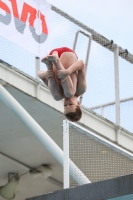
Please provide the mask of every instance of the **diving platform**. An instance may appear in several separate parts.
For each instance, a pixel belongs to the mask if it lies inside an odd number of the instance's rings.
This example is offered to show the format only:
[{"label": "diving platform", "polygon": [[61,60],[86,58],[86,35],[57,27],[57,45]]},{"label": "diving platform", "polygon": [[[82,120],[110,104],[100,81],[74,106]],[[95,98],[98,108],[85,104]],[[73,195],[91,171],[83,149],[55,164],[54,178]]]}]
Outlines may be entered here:
[{"label": "diving platform", "polygon": [[[41,177],[34,178],[29,174],[22,176],[19,184],[16,190],[16,200],[22,200],[29,197],[51,192],[58,190],[63,188],[63,168],[55,158],[42,144],[10,109],[6,106],[2,100],[0,100],[0,170],[0,186],[7,183],[7,176],[9,172],[25,173],[30,169],[35,169],[42,165],[51,166],[52,170],[52,176],[47,179]],[[63,114],[63,101],[55,101],[46,86],[40,81],[5,63],[0,63],[0,84],[5,88],[7,92],[11,94],[17,101],[52,139],[62,150],[63,146],[63,134],[62,125],[65,118]],[[82,106],[83,115],[82,118],[78,124],[86,129],[91,131],[99,136],[116,145],[120,148],[132,155],[133,151],[133,134],[121,127],[113,123],[92,111]]]}]

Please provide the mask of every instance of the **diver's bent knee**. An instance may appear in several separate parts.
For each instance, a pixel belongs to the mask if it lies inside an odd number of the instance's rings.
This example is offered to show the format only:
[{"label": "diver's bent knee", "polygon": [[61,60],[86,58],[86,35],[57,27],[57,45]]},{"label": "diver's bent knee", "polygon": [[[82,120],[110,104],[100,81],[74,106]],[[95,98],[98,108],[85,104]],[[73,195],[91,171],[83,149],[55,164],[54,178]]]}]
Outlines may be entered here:
[{"label": "diver's bent knee", "polygon": [[83,60],[81,60],[79,61],[82,66],[85,67],[85,64]]}]

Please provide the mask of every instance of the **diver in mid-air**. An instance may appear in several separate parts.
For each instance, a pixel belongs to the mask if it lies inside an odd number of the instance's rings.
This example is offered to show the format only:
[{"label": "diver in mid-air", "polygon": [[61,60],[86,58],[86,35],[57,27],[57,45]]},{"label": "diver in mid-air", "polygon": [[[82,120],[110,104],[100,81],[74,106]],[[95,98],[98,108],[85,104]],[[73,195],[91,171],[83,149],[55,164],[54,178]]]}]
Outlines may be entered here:
[{"label": "diver in mid-air", "polygon": [[48,70],[44,72],[45,71],[38,71],[38,77],[43,80],[43,81],[49,89],[54,99],[57,101],[64,99],[64,114],[69,121],[75,122],[80,120],[82,116],[82,112],[80,106],[80,102],[78,101],[78,97],[84,93],[85,93],[87,87],[86,82],[86,76],[84,63],[82,60],[78,60],[76,53],[72,50],[66,47],[63,47],[59,48],[53,49],[48,56],[44,57],[41,61],[46,64]]}]

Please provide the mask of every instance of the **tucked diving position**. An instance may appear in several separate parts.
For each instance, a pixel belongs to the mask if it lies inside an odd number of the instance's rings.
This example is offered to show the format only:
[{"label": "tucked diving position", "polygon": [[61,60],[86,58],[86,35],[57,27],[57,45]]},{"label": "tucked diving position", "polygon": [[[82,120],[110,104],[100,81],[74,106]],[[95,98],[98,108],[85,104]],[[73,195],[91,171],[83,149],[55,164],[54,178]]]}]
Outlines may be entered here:
[{"label": "tucked diving position", "polygon": [[83,61],[82,60],[78,60],[76,53],[72,50],[66,47],[60,47],[62,48],[57,48],[52,50],[49,54],[41,60],[42,62],[46,64],[47,68],[47,71],[38,71],[38,76],[46,85],[50,91],[54,99],[57,101],[64,99],[64,114],[68,120],[73,121],[71,122],[76,122],[80,120],[82,116],[82,112],[80,106],[80,102],[78,101],[78,97],[84,93],[85,93],[87,87],[86,82],[85,66]]}]

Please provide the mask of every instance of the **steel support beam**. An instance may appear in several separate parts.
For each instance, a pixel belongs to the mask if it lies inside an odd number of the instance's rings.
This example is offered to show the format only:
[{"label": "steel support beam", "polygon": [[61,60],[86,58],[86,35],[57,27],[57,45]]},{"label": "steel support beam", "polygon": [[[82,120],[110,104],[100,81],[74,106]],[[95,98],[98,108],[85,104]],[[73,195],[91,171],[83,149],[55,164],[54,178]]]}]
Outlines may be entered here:
[{"label": "steel support beam", "polygon": [[[63,152],[60,148],[49,136],[37,123],[28,113],[11,95],[0,83],[0,98],[7,107],[13,111],[16,115],[28,128],[40,141],[51,154],[57,159],[59,163],[63,166]],[[90,183],[89,179],[84,175],[72,161],[70,161],[70,174],[75,180],[79,185]]]}]

